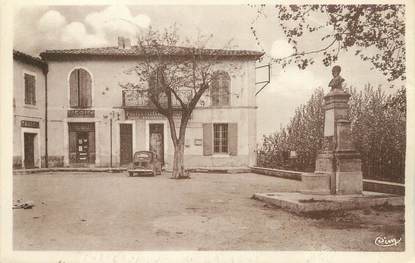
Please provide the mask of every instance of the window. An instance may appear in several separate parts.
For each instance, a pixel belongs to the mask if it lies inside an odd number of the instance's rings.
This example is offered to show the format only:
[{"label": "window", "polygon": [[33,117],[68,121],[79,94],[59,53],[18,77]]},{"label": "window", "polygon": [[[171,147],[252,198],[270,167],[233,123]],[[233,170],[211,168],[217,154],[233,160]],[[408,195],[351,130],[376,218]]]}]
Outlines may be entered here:
[{"label": "window", "polygon": [[91,91],[92,82],[90,74],[84,69],[79,68],[72,71],[70,75],[70,107],[81,108],[87,108],[92,106],[92,102]]},{"label": "window", "polygon": [[238,123],[203,123],[202,127],[203,131],[203,156],[209,156],[213,154],[217,154],[224,153],[230,156],[236,156],[238,153]]},{"label": "window", "polygon": [[212,106],[226,106],[230,104],[230,78],[229,74],[223,71],[219,71],[219,72],[214,73],[212,81],[211,92],[211,102]]},{"label": "window", "polygon": [[[193,93],[191,89],[189,88],[184,87],[180,88],[175,90],[175,91],[178,96],[182,101],[184,104],[188,104],[192,99],[193,97]],[[175,106],[180,106],[180,103],[172,93],[172,104]]]},{"label": "window", "polygon": [[182,87],[167,87],[167,91],[161,84],[165,82],[165,77],[163,77],[166,73],[161,69],[157,69],[151,76],[149,80],[150,96],[154,96],[158,95],[158,101],[163,107],[167,106],[168,102],[168,96],[167,92],[170,91],[171,101],[173,107],[180,107],[181,105],[179,101],[176,97],[176,94],[184,104],[188,104],[191,100],[193,96],[192,88]]},{"label": "window", "polygon": [[25,94],[25,104],[32,105],[36,105],[36,97],[35,90],[36,92],[35,76],[30,74],[25,73],[24,76]]},{"label": "window", "polygon": [[213,125],[214,139],[214,153],[228,153],[228,124],[215,124]]}]

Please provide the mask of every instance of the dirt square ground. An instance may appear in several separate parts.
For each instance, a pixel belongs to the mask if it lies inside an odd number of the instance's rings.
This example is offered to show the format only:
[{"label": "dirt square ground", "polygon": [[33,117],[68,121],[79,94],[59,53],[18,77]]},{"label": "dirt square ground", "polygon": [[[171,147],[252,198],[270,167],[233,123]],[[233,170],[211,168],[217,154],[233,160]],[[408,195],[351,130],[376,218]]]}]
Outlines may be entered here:
[{"label": "dirt square ground", "polygon": [[[126,173],[82,173],[57,172],[25,175],[14,175],[14,188],[13,199],[14,203],[31,200],[36,205],[31,209],[13,209],[14,249],[21,250],[282,250],[392,251],[404,251],[404,209],[383,207],[327,215],[323,218],[313,218],[294,215],[251,198],[254,193],[259,192],[294,191],[298,190],[300,182],[250,173],[238,174],[192,174],[191,180],[171,180],[167,174],[161,176],[144,178],[128,177]],[[385,237],[403,238],[397,246],[387,247],[378,247],[374,241],[378,236]]]}]

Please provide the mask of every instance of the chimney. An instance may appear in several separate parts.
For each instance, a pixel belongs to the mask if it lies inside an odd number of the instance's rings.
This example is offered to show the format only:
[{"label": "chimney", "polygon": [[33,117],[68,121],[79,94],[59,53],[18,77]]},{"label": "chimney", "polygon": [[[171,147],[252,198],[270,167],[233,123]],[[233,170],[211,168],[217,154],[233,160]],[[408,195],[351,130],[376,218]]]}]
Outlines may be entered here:
[{"label": "chimney", "polygon": [[124,49],[124,38],[120,36],[118,38],[118,48],[120,49]]},{"label": "chimney", "polygon": [[131,40],[128,38],[119,36],[118,39],[118,48],[121,49],[131,49]]},{"label": "chimney", "polygon": [[130,38],[124,38],[124,48],[127,49],[131,49],[131,42]]}]

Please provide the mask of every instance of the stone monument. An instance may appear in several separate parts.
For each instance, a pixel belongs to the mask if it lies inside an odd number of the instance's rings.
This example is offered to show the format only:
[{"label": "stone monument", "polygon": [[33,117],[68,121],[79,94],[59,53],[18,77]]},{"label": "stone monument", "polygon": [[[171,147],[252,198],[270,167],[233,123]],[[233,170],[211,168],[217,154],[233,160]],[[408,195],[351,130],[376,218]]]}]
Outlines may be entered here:
[{"label": "stone monument", "polygon": [[340,66],[334,66],[332,70],[333,77],[329,84],[331,88],[330,92],[324,97],[324,135],[322,148],[319,153],[316,159],[315,172],[302,174],[303,187],[301,192],[309,194],[361,194],[363,186],[361,166],[361,162],[359,154],[355,149],[353,145],[351,133],[351,123],[349,119],[349,107],[348,102],[351,95],[342,88],[344,80],[340,75],[341,70]]},{"label": "stone monument", "polygon": [[404,205],[404,200],[403,196],[372,192],[363,192],[363,182],[361,168],[361,162],[359,154],[355,149],[353,145],[351,133],[351,123],[349,119],[349,107],[348,103],[350,96],[342,87],[344,80],[340,75],[341,69],[339,66],[335,66],[332,71],[333,77],[329,84],[331,88],[329,92],[324,98],[324,135],[322,147],[316,158],[315,173],[301,173],[301,183],[299,191],[291,192],[254,193],[253,198],[282,208],[294,213],[301,214],[342,210],[359,209],[386,204],[394,206],[400,206]]}]

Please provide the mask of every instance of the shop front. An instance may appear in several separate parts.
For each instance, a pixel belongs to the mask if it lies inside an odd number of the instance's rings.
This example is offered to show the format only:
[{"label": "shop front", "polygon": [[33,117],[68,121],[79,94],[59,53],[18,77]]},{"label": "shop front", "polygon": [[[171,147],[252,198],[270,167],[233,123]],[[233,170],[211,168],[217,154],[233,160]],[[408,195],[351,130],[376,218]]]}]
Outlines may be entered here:
[{"label": "shop front", "polygon": [[72,123],[68,123],[69,135],[69,163],[72,165],[79,165],[81,166],[91,164],[95,164],[96,151],[95,148],[95,122],[87,123],[78,123],[74,122]]}]

